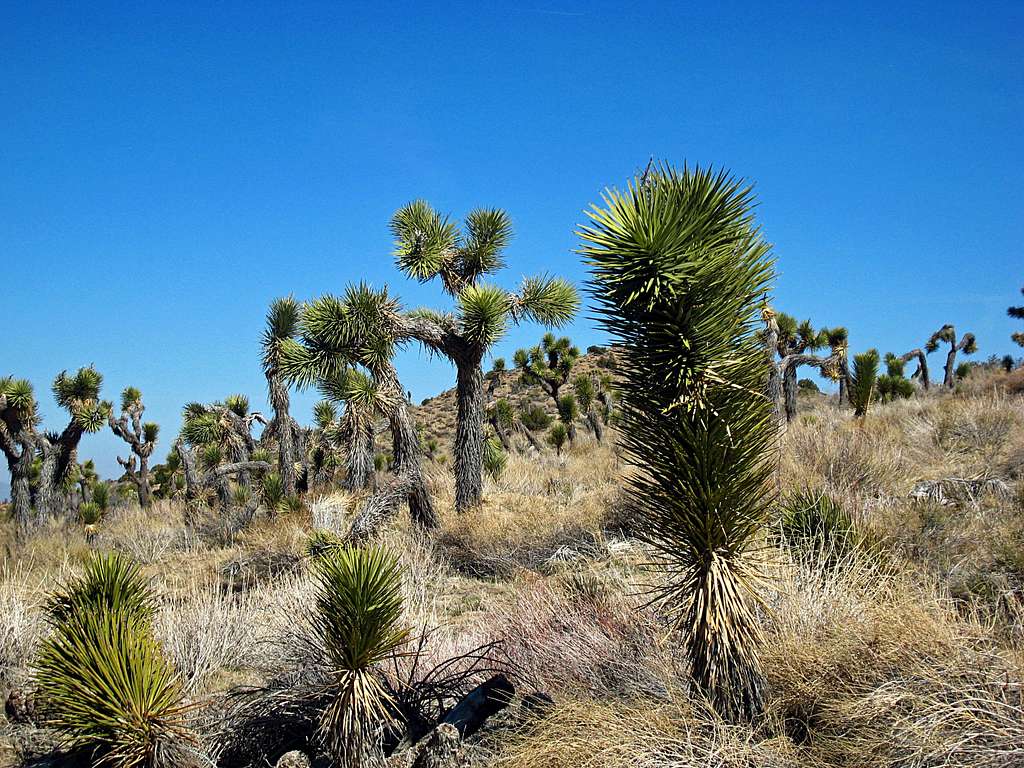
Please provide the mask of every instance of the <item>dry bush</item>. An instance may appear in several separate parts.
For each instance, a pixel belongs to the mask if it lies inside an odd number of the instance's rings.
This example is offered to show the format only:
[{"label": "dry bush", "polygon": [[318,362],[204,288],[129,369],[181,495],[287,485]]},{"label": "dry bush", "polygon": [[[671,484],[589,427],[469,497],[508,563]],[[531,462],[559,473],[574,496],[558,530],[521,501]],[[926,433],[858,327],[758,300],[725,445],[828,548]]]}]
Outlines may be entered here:
[{"label": "dry bush", "polygon": [[784,739],[763,740],[747,726],[728,726],[706,709],[697,708],[682,692],[673,691],[664,701],[631,703],[574,699],[557,705],[550,715],[523,729],[506,743],[497,746],[485,764],[507,768],[712,768],[786,768],[797,765],[794,746]]},{"label": "dry bush", "polygon": [[590,445],[561,458],[550,455],[535,457],[514,455],[509,457],[508,466],[497,481],[487,480],[484,503],[479,508],[455,515],[445,493],[441,496],[443,515],[442,530],[437,540],[454,567],[462,572],[481,577],[509,576],[521,568],[538,569],[554,556],[565,555],[568,549],[592,556],[601,551],[602,533],[610,519],[609,509],[617,491],[618,463],[611,447]]},{"label": "dry bush", "polygon": [[27,675],[27,669],[34,656],[39,643],[47,633],[47,627],[42,614],[43,590],[41,584],[26,575],[17,568],[5,567],[0,573],[0,691],[23,682]]},{"label": "dry bush", "polygon": [[770,713],[805,750],[810,764],[844,766],[1010,766],[1010,756],[1024,754],[1024,706],[1021,663],[1002,653],[989,627],[959,615],[929,587],[914,584],[905,576],[881,570],[869,560],[830,572],[793,568],[769,626],[764,662],[772,692]]}]

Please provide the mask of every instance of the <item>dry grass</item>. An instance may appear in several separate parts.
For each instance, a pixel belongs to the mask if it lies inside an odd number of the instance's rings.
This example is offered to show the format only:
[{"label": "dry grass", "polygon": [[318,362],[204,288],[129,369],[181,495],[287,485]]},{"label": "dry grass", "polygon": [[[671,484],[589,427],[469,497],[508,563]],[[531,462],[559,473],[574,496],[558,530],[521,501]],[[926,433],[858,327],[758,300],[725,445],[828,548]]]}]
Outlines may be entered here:
[{"label": "dry grass", "polygon": [[[484,505],[457,516],[449,465],[430,465],[430,483],[443,521],[440,533],[425,538],[400,519],[382,539],[400,554],[405,571],[405,620],[424,641],[421,662],[427,667],[496,640],[504,642],[504,664],[522,691],[546,690],[557,702],[541,717],[486,735],[466,756],[474,766],[660,766],[786,766],[870,768],[894,766],[1010,766],[1024,764],[1024,520],[1021,476],[1024,472],[1024,399],[996,375],[969,379],[961,395],[934,395],[878,407],[860,424],[821,397],[807,407],[785,437],[782,478],[785,489],[808,487],[829,491],[848,509],[870,545],[839,563],[772,553],[771,592],[763,614],[764,666],[769,682],[767,715],[753,726],[727,726],[688,692],[685,663],[661,616],[645,604],[644,548],[616,527],[623,468],[611,446],[581,442],[565,458],[512,456],[502,477],[486,481]],[[47,592],[95,549],[120,549],[142,563],[160,598],[157,631],[195,700],[207,703],[207,737],[214,740],[223,693],[236,684],[262,684],[303,657],[294,633],[310,610],[310,586],[303,548],[313,529],[344,531],[360,499],[337,493],[310,503],[309,511],[260,519],[234,536],[206,538],[186,530],[178,504],[162,502],[151,510],[117,509],[90,541],[79,526],[50,525],[19,544],[2,528],[7,555],[0,571],[0,689],[26,682],[35,648],[46,630],[39,610]],[[975,506],[940,506],[907,498],[915,481],[948,477],[999,477],[1015,491],[1014,499],[984,498]],[[0,729],[0,767],[13,748]]]}]

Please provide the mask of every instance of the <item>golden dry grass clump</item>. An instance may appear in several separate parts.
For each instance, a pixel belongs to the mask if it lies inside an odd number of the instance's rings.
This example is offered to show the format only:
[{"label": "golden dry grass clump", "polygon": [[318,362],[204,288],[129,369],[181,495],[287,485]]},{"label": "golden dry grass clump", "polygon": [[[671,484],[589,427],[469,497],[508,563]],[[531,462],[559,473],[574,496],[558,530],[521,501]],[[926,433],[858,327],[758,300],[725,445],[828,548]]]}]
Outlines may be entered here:
[{"label": "golden dry grass clump", "polygon": [[[381,542],[401,558],[404,627],[425,636],[423,669],[493,641],[502,641],[501,662],[523,694],[542,689],[555,700],[535,716],[512,716],[475,736],[465,750],[468,765],[541,768],[739,766],[875,767],[1021,765],[1024,753],[1024,397],[1009,390],[1002,374],[971,376],[959,392],[878,405],[859,421],[824,397],[808,398],[784,439],[782,496],[809,489],[829,496],[854,523],[858,547],[829,554],[829,543],[781,549],[766,535],[762,552],[769,576],[766,602],[756,613],[765,636],[766,715],[748,726],[727,725],[689,691],[685,655],[672,638],[666,618],[647,603],[655,575],[643,568],[650,555],[629,533],[628,518],[618,507],[623,473],[612,440],[601,446],[582,438],[564,457],[512,455],[500,477],[485,482],[485,502],[479,509],[458,516],[449,465],[431,464],[428,477],[442,519],[441,531],[429,538],[399,520]],[[0,569],[0,693],[23,688],[47,630],[43,610],[52,586],[78,574],[93,551],[121,551],[138,563],[157,596],[153,630],[195,707],[189,724],[212,754],[217,748],[227,691],[238,685],[262,686],[280,677],[302,648],[294,644],[295,618],[311,611],[316,591],[307,546],[314,531],[344,532],[360,498],[336,492],[310,503],[309,510],[260,519],[230,538],[186,527],[181,504],[163,501],[147,512],[131,507],[112,510],[90,538],[76,525],[55,525],[18,544],[4,527],[6,557]],[[46,733],[25,722],[0,725],[0,767],[14,768],[46,751]],[[911,498],[916,483],[951,478],[1000,480],[1008,491],[940,502]]]}]

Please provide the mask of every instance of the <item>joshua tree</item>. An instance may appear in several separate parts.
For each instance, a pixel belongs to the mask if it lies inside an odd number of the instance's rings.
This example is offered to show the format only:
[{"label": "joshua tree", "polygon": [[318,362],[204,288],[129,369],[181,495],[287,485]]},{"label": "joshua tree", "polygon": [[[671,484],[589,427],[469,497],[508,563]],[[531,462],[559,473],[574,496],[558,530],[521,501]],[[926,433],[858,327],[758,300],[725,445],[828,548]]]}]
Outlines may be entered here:
[{"label": "joshua tree", "polygon": [[568,382],[574,365],[581,355],[579,350],[567,337],[557,338],[552,333],[546,333],[540,344],[529,349],[516,350],[514,361],[524,383],[538,386],[550,397],[557,408],[561,390]]},{"label": "joshua tree", "polygon": [[602,324],[621,348],[618,387],[624,456],[638,473],[628,485],[639,534],[659,554],[666,574],[661,594],[683,631],[693,684],[727,720],[749,719],[763,708],[764,681],[758,657],[761,635],[755,614],[759,533],[774,507],[778,419],[765,395],[765,350],[758,330],[759,308],[774,276],[769,248],[754,222],[752,189],[723,172],[659,167],[624,190],[606,190],[601,205],[592,207],[581,233]]},{"label": "joshua tree", "polygon": [[286,340],[282,348],[282,373],[288,381],[301,387],[330,386],[347,402],[358,397],[355,393],[360,380],[356,366],[366,370],[372,379],[372,393],[377,408],[386,415],[392,433],[393,447],[392,481],[376,492],[353,522],[349,535],[354,542],[365,539],[393,514],[404,500],[408,502],[411,518],[426,529],[436,527],[438,522],[421,467],[421,448],[404,391],[391,359],[398,339],[408,337],[402,329],[408,321],[385,290],[376,291],[365,285],[349,286],[343,296],[323,296],[304,306],[301,313],[297,338]]},{"label": "joshua tree", "polygon": [[12,515],[20,532],[28,527],[31,520],[32,493],[31,489],[33,464],[35,457],[36,435],[35,428],[38,423],[35,398],[31,384],[26,380],[18,380],[8,377],[0,379],[0,446],[6,458],[11,477]]},{"label": "joshua tree", "polygon": [[1010,355],[1005,355],[1000,359],[1000,364],[1004,371],[1008,373],[1012,371],[1014,367],[1015,363],[1014,358]]},{"label": "joshua tree", "polygon": [[955,365],[957,353],[961,351],[967,356],[977,351],[976,339],[973,333],[965,333],[958,341],[955,327],[950,324],[946,324],[932,335],[925,346],[926,352],[930,354],[938,348],[941,342],[949,343],[949,349],[944,369],[944,387],[953,388],[955,384]]},{"label": "joshua tree", "polygon": [[314,426],[307,446],[308,474],[307,483],[309,490],[317,490],[330,487],[340,463],[339,458],[345,441],[342,436],[342,426],[339,421],[337,409],[334,403],[327,398],[316,403],[313,408]]},{"label": "joshua tree", "polygon": [[454,445],[457,509],[461,511],[478,504],[481,498],[485,398],[481,360],[504,335],[508,325],[528,319],[553,328],[571,321],[579,305],[578,293],[568,281],[544,276],[525,279],[516,293],[480,281],[504,268],[502,253],[512,236],[511,220],[503,210],[481,208],[467,214],[464,233],[424,201],[416,201],[397,211],[390,225],[396,240],[395,254],[399,268],[409,277],[424,282],[439,279],[446,293],[456,302],[456,313],[447,315],[421,309],[407,316],[395,336],[400,339],[414,339],[430,350],[449,358],[457,370],[457,421]]},{"label": "joshua tree", "polygon": [[[249,400],[243,395],[231,395],[223,401],[206,405],[194,402],[186,405],[183,412],[183,426],[177,448],[185,471],[187,500],[194,500],[202,489],[214,484],[221,504],[226,508],[231,506],[234,500],[230,488],[230,478],[236,475],[239,485],[249,487],[249,472],[253,470],[269,471],[269,462],[251,460],[257,446],[251,432],[255,423],[267,424],[259,412],[249,412]],[[198,451],[206,472],[200,475],[196,468],[196,454],[192,451]]]},{"label": "joshua tree", "polygon": [[342,486],[347,490],[354,491],[368,488],[372,483],[374,472],[374,457],[375,423],[379,417],[383,416],[391,403],[382,397],[373,378],[354,368],[348,368],[320,380],[318,386],[322,394],[331,402],[344,402],[345,407],[338,426],[338,443],[347,445],[346,458],[346,476]]},{"label": "joshua tree", "polygon": [[573,385],[576,401],[580,411],[585,417],[597,441],[601,442],[603,438],[603,425],[595,407],[597,392],[593,379],[587,375],[580,375],[574,378]]},{"label": "joshua tree", "polygon": [[[764,308],[762,314],[766,324],[765,338],[772,366],[769,372],[769,388],[780,422],[789,422],[797,416],[798,372],[800,366],[807,365],[817,368],[822,376],[843,382],[847,339],[846,329],[841,327],[815,330],[808,319],[799,324],[791,316]],[[828,357],[815,356],[808,351],[829,346],[830,352]],[[776,353],[780,359],[775,360]]]},{"label": "joshua tree", "polygon": [[930,386],[929,370],[925,351],[920,348],[916,348],[904,354],[897,359],[904,364],[912,360],[917,360],[917,367],[911,377],[919,380],[923,389],[927,391]]},{"label": "joshua tree", "polygon": [[8,378],[0,379],[0,448],[4,453],[11,471],[13,512],[21,530],[30,523],[32,499],[31,488],[34,470],[38,469],[34,501],[37,515],[42,518],[56,516],[66,498],[65,490],[72,478],[72,468],[77,468],[77,448],[84,433],[98,431],[106,421],[111,408],[111,403],[98,399],[103,377],[93,367],[78,369],[73,376],[63,372],[55,378],[52,390],[57,403],[70,414],[69,424],[59,433],[40,433],[36,428],[38,424],[37,407],[31,385],[27,381]]},{"label": "joshua tree", "polygon": [[879,355],[877,350],[872,349],[854,356],[854,367],[850,379],[849,396],[851,405],[855,408],[855,417],[863,418],[868,412],[875,396],[879,365]]},{"label": "joshua tree", "polygon": [[[149,507],[152,501],[149,473],[149,460],[157,440],[159,429],[158,425],[152,422],[141,422],[145,408],[140,391],[134,387],[126,387],[121,394],[121,415],[116,419],[112,410],[108,415],[108,423],[112,431],[129,445],[133,455],[123,460],[119,455],[116,460],[125,469],[126,473],[138,491],[140,506]],[[136,470],[136,457],[139,461]]]},{"label": "joshua tree", "polygon": [[296,464],[299,455],[300,427],[289,414],[290,400],[288,388],[280,372],[281,345],[285,340],[293,337],[297,330],[300,308],[299,304],[292,296],[275,299],[267,312],[266,325],[262,338],[262,361],[268,388],[270,403],[275,413],[261,437],[263,443],[276,442],[279,468],[286,496],[295,495],[297,478]]},{"label": "joshua tree", "polygon": [[486,410],[486,417],[502,447],[506,451],[511,451],[513,447],[511,433],[515,428],[515,415],[511,405],[507,399],[501,398]]},{"label": "joshua tree", "polygon": [[[1012,306],[1007,308],[1007,315],[1012,318],[1020,319],[1024,319],[1024,306]],[[1014,342],[1023,347],[1024,347],[1024,332],[1014,332],[1011,337]],[[1022,288],[1020,293],[1024,294],[1024,288]]]},{"label": "joshua tree", "polygon": [[550,429],[547,435],[547,441],[555,450],[557,455],[561,455],[564,446],[568,438],[568,431],[563,421],[558,421]]}]

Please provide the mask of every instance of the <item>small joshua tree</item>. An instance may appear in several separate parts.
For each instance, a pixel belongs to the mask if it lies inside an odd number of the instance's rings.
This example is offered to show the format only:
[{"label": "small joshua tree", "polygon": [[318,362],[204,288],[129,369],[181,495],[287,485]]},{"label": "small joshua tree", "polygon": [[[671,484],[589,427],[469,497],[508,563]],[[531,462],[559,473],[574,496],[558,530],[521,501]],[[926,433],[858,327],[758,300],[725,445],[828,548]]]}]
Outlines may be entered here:
[{"label": "small joshua tree", "polygon": [[898,357],[891,353],[887,353],[885,357],[887,372],[878,377],[876,388],[880,402],[887,403],[897,399],[905,399],[911,397],[914,391],[913,384],[904,376],[905,362],[902,357]]},{"label": "small joshua tree", "polygon": [[850,402],[854,409],[854,416],[861,418],[867,415],[876,393],[876,384],[879,366],[879,355],[877,350],[872,349],[854,356],[854,366],[850,378],[849,394]]},{"label": "small joshua tree", "polygon": [[508,451],[513,449],[511,434],[515,427],[515,416],[513,408],[507,399],[499,398],[486,411],[487,420],[501,444],[503,450]]},{"label": "small joshua tree", "polygon": [[390,402],[382,396],[373,378],[354,368],[349,368],[329,375],[319,381],[318,387],[323,395],[331,402],[344,402],[344,410],[338,425],[338,444],[347,446],[346,457],[346,475],[342,485],[346,490],[357,491],[370,487],[374,473],[374,458],[375,422],[389,410]]},{"label": "small joshua tree", "polygon": [[[141,422],[145,408],[140,390],[133,387],[127,387],[121,393],[121,415],[115,418],[113,411],[108,414],[108,423],[112,431],[129,445],[132,455],[125,459],[118,456],[117,460],[137,489],[140,505],[145,508],[151,506],[152,500],[149,471],[149,460],[157,441],[159,430],[158,425],[152,422]],[[139,464],[136,469],[136,458]]]},{"label": "small joshua tree", "polygon": [[284,341],[293,337],[297,330],[300,306],[294,298],[289,296],[274,300],[267,313],[266,326],[262,338],[262,363],[268,386],[269,398],[274,414],[261,437],[261,443],[275,442],[277,446],[278,464],[286,494],[290,496],[296,494],[297,474],[296,465],[298,461],[301,432],[299,426],[289,413],[290,399],[287,385],[280,372],[281,347]]},{"label": "small joshua tree", "polygon": [[564,446],[568,439],[568,431],[563,421],[559,421],[554,424],[547,433],[547,441],[555,450],[557,455],[561,455]]},{"label": "small joshua tree", "polygon": [[925,391],[929,390],[930,384],[929,370],[925,351],[920,348],[916,348],[909,351],[898,358],[900,362],[904,364],[915,359],[917,363],[917,367],[910,379],[917,379]]},{"label": "small joshua tree", "polygon": [[529,349],[516,350],[514,361],[524,383],[538,386],[550,397],[557,408],[562,388],[568,383],[573,367],[581,355],[579,350],[567,337],[557,338],[549,332],[542,339],[540,344]]},{"label": "small joshua tree", "polygon": [[8,463],[11,479],[12,516],[20,532],[27,529],[31,521],[32,491],[32,480],[36,441],[35,427],[38,423],[37,407],[32,387],[28,381],[0,377],[0,446]]},{"label": "small joshua tree", "polygon": [[[1007,308],[1007,315],[1012,318],[1024,320],[1024,306],[1012,306]],[[1024,332],[1014,332],[1011,337],[1014,342],[1023,347],[1024,347]],[[1024,295],[1024,287],[1021,290],[1022,295]]]},{"label": "small joshua tree", "polygon": [[395,254],[399,267],[406,275],[423,283],[437,279],[457,305],[454,315],[422,310],[412,313],[402,335],[451,360],[457,371],[457,416],[454,446],[456,485],[456,508],[461,511],[478,504],[481,500],[485,399],[481,360],[504,335],[510,322],[517,324],[525,318],[549,327],[560,327],[571,320],[580,304],[576,289],[565,280],[543,276],[524,279],[517,293],[481,282],[504,268],[503,252],[512,237],[512,223],[506,212],[495,209],[476,209],[466,216],[464,232],[421,199],[402,208],[392,217],[391,228],[396,240]]},{"label": "small joshua tree", "polygon": [[750,719],[763,708],[764,680],[758,657],[761,635],[755,611],[760,532],[774,507],[778,420],[771,399],[765,397],[765,352],[758,311],[774,277],[769,248],[755,224],[751,188],[721,172],[663,167],[647,171],[624,191],[606,189],[602,202],[589,210],[590,224],[581,227],[584,255],[591,268],[593,293],[603,325],[620,348],[618,391],[623,455],[637,473],[628,486],[638,531],[659,556],[665,574],[661,595],[684,634],[693,688],[703,694],[723,717],[732,721]]},{"label": "small joshua tree", "polygon": [[[762,313],[766,325],[765,338],[771,360],[769,387],[780,421],[790,422],[797,416],[798,372],[800,367],[806,365],[817,368],[822,376],[840,381],[842,391],[840,402],[845,394],[845,361],[847,337],[846,329],[841,327],[815,330],[809,319],[799,323],[791,316],[765,308]],[[809,352],[828,346],[830,353],[827,357],[815,356]]]},{"label": "small joshua tree", "polygon": [[950,324],[946,324],[932,335],[924,347],[929,354],[937,350],[942,342],[949,343],[949,348],[944,369],[944,387],[952,389],[956,380],[955,369],[957,353],[962,352],[967,356],[977,351],[976,339],[973,333],[966,333],[958,340],[955,327]]},{"label": "small joshua tree", "polygon": [[597,412],[596,406],[597,389],[592,378],[587,375],[579,375],[573,380],[573,385],[576,401],[580,410],[585,417],[597,441],[601,442],[603,438],[603,428],[602,421]]}]

